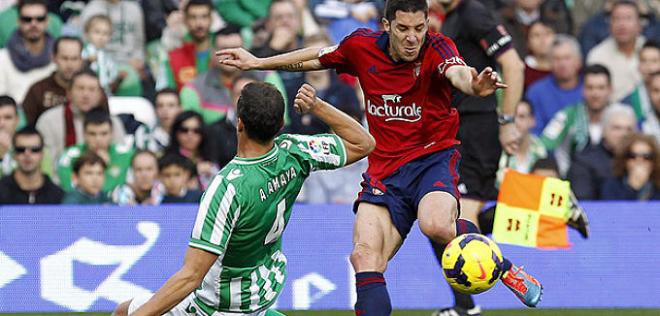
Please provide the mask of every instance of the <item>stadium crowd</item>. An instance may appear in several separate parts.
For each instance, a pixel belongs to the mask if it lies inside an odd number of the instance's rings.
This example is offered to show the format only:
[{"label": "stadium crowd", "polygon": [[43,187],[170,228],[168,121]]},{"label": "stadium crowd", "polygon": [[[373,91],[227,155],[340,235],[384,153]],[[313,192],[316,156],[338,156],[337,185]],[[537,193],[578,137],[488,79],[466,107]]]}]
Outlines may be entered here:
[{"label": "stadium crowd", "polygon": [[[328,70],[311,72],[245,71],[218,64],[214,54],[217,49],[243,47],[262,58],[305,47],[334,45],[358,27],[379,28],[384,1],[338,0],[147,0],[135,1],[101,0],[82,1],[0,0],[0,185],[0,204],[122,204],[197,203],[213,176],[236,155],[236,105],[241,89],[250,82],[265,81],[274,84],[288,102],[283,133],[312,134],[331,132],[319,119],[293,111],[293,99],[304,81],[316,87],[319,96],[357,120],[364,121],[364,108],[357,80]],[[514,124],[522,136],[514,155],[502,154],[498,168],[530,172],[540,165],[556,170],[555,176],[570,180],[577,198],[588,200],[659,200],[660,194],[660,2],[654,0],[462,0],[481,2],[494,12],[524,63],[524,98],[516,107]],[[301,203],[351,203],[360,189],[360,174],[367,168],[364,160],[344,169],[312,175],[298,198]],[[437,0],[429,0],[431,29],[439,31],[446,16]]]}]

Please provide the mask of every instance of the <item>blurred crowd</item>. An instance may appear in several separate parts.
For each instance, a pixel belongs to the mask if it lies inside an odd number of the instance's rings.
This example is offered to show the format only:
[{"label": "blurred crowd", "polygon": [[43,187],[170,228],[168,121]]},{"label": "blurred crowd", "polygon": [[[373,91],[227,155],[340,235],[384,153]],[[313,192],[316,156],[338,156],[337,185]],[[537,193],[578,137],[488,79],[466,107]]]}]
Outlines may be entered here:
[{"label": "blurred crowd", "polygon": [[[325,124],[310,115],[294,112],[292,100],[304,81],[314,85],[320,97],[360,121],[364,120],[361,92],[355,78],[328,70],[303,73],[278,71],[244,71],[217,64],[214,54],[217,49],[243,47],[262,58],[305,47],[334,45],[358,27],[379,29],[384,1],[338,0],[153,0],[130,1],[108,0],[76,1],[0,0],[0,204],[122,204],[196,203],[216,172],[236,155],[236,104],[243,86],[256,80],[274,84],[288,101],[283,133],[312,134],[333,132]],[[569,180],[579,200],[660,200],[660,0],[462,0],[478,1],[492,10],[525,62],[524,97],[515,110],[515,126],[522,135],[517,153],[500,157],[500,176],[507,167],[527,173],[543,166],[552,175]],[[355,199],[366,160],[345,168],[311,175],[298,200],[307,203],[350,203]],[[440,31],[445,15],[440,0],[429,0],[431,31]]]}]

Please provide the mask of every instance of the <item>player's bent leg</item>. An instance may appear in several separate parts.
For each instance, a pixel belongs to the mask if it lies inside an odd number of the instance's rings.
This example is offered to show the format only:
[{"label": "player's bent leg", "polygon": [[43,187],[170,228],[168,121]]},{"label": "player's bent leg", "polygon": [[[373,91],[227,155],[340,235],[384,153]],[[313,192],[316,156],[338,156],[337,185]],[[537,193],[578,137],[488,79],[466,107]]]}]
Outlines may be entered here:
[{"label": "player's bent leg", "polygon": [[131,300],[129,300],[118,305],[114,312],[110,315],[113,316],[127,316],[128,314],[129,307],[131,303]]},{"label": "player's bent leg", "polygon": [[455,197],[448,193],[443,191],[435,191],[426,194],[420,201],[418,207],[418,214],[419,226],[422,232],[433,241],[439,244],[447,244],[458,235],[469,233],[479,233],[477,226],[471,221],[463,219],[456,219],[458,212],[457,201]]},{"label": "player's bent leg", "polygon": [[[461,197],[461,212],[460,217],[468,220],[477,225],[479,224],[478,217],[480,212],[484,204],[484,202],[480,200],[465,197]],[[478,228],[482,228],[479,225]]]},{"label": "player's bent leg", "polygon": [[389,212],[386,207],[363,202],[359,204],[354,227],[353,249],[350,259],[356,273],[357,300],[355,306],[355,312],[357,316],[386,316],[391,314],[392,307],[383,274],[389,260],[396,252],[402,243],[402,239],[392,222]]}]

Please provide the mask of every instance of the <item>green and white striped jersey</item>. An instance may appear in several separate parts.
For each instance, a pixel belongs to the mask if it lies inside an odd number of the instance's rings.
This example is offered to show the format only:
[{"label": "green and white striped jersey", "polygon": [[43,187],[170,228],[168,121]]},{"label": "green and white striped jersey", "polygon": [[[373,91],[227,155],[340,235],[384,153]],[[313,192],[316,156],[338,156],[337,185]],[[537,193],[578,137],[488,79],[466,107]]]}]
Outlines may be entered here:
[{"label": "green and white striped jersey", "polygon": [[281,291],[286,277],[286,259],[281,250],[281,237],[290,217],[292,207],[305,179],[312,171],[320,169],[332,169],[344,166],[346,162],[346,151],[340,137],[330,134],[307,136],[285,134],[276,138],[274,147],[266,154],[260,157],[248,159],[236,157],[217,174],[202,198],[189,245],[219,255],[217,260],[206,275],[201,285],[195,292],[195,302],[208,316],[217,311],[224,312],[249,313],[262,310],[273,304]]}]

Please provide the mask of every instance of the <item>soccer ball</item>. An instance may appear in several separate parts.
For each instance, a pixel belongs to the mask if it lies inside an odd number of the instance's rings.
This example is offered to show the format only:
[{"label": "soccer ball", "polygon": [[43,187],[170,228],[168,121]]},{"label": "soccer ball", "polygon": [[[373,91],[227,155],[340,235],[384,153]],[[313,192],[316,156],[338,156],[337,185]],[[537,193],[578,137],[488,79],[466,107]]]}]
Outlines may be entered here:
[{"label": "soccer ball", "polygon": [[459,236],[450,242],[447,246],[443,254],[441,262],[445,278],[453,288],[462,293],[469,294],[476,294],[481,293],[493,287],[501,275],[503,258],[500,250],[496,243],[483,235],[471,233]]}]

